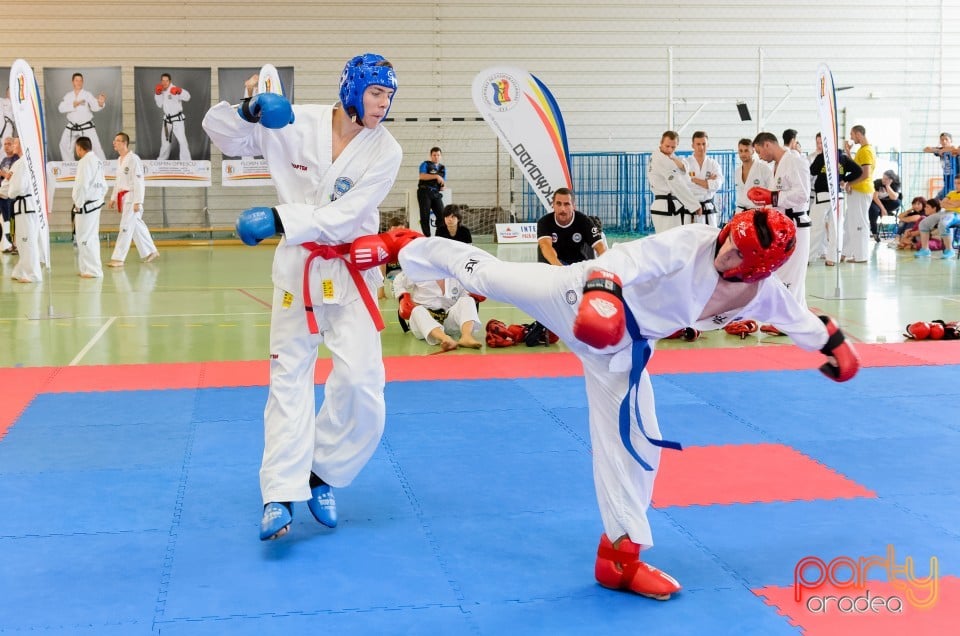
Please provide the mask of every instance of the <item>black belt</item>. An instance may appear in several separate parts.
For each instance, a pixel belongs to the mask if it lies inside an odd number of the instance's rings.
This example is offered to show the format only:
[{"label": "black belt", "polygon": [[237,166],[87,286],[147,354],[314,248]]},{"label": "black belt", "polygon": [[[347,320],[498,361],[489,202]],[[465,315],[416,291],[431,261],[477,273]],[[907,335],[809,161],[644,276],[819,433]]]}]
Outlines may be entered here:
[{"label": "black belt", "polygon": [[82,124],[76,124],[68,122],[65,129],[75,132],[81,132],[87,130],[94,129],[95,127],[93,120],[91,120]]},{"label": "black belt", "polygon": [[668,208],[667,212],[650,210],[650,214],[669,216],[674,216],[678,214],[681,214],[686,211],[682,206],[678,210],[675,203],[676,197],[669,195],[655,195],[654,200],[666,200],[668,203]]},{"label": "black belt", "polygon": [[182,111],[176,114],[168,115],[163,116],[166,123],[173,123],[179,121],[185,121],[185,116]]},{"label": "black belt", "polygon": [[[814,192],[814,201],[817,203],[825,203],[830,201],[829,191],[824,191],[822,192]],[[838,200],[842,200],[844,198],[842,193],[838,193]],[[821,201],[820,198],[821,195],[826,195],[826,200]]]},{"label": "black belt", "polygon": [[95,207],[89,207],[97,202],[92,200],[84,202],[83,207],[76,209],[76,214],[85,214],[94,212],[99,210],[103,207],[104,203],[100,201],[100,204]]},{"label": "black belt", "polygon": [[786,209],[784,212],[790,219],[794,221],[798,228],[811,227],[811,223],[808,216],[807,221],[800,221],[801,217],[807,216],[807,211],[796,212],[792,209]]},{"label": "black belt", "polygon": [[29,193],[28,195],[18,196],[12,200],[12,204],[13,208],[12,213],[14,216],[25,213],[33,213],[36,211],[31,209],[27,209],[26,199],[33,197]]}]

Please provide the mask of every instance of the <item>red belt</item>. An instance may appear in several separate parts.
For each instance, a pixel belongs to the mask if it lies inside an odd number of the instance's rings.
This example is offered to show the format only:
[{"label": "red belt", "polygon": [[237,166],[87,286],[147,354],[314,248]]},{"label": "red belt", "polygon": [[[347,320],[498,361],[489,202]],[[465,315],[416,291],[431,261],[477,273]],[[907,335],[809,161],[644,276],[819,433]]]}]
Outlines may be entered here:
[{"label": "red belt", "polygon": [[310,291],[309,276],[310,266],[317,257],[329,260],[339,258],[343,260],[378,331],[382,331],[385,327],[378,305],[372,296],[362,276],[361,272],[345,255],[349,254],[351,244],[343,244],[334,246],[318,244],[312,241],[301,245],[310,252],[304,265],[303,284],[303,296],[309,332],[317,335],[319,331],[315,315]]},{"label": "red belt", "polygon": [[123,200],[125,196],[130,191],[118,191],[118,213],[122,213],[123,209]]}]

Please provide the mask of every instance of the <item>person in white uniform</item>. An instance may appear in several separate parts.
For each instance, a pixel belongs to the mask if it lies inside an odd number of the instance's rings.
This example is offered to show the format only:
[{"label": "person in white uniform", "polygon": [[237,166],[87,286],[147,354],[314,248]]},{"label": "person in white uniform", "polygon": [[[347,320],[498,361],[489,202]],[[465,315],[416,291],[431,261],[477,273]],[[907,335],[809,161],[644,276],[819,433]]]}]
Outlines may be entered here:
[{"label": "person in white uniform", "polygon": [[161,145],[157,160],[167,160],[170,156],[173,139],[176,139],[179,149],[179,161],[191,161],[191,156],[185,130],[185,117],[182,104],[190,100],[190,93],[185,89],[172,83],[171,75],[167,73],[162,73],[160,82],[155,87],[155,103],[163,112],[163,122],[161,132]]},{"label": "person in white uniform", "polygon": [[114,137],[113,146],[119,157],[115,184],[110,199],[109,208],[120,210],[121,216],[116,244],[108,266],[116,268],[123,267],[132,241],[135,245],[142,262],[153,262],[159,255],[151,234],[143,218],[145,189],[145,183],[143,167],[140,157],[129,149],[130,138],[126,133],[120,132]]},{"label": "person in white uniform", "polygon": [[444,352],[461,347],[479,349],[483,344],[475,338],[481,330],[475,298],[466,291],[458,280],[450,278],[421,282],[410,281],[401,271],[394,279],[393,286],[394,294],[398,301],[400,317],[409,323],[409,328],[414,337],[435,346],[439,345]]},{"label": "person in white uniform", "polygon": [[806,306],[805,281],[810,238],[810,219],[808,213],[810,201],[810,176],[808,162],[795,151],[781,146],[776,136],[768,132],[761,132],[754,139],[754,147],[761,160],[774,163],[774,183],[772,189],[755,187],[748,190],[748,197],[760,205],[771,206],[787,215],[797,226],[796,238],[798,247],[783,266],[777,270],[777,275],[801,306]]},{"label": "person in white uniform", "polygon": [[78,262],[79,276],[86,278],[99,278],[103,276],[100,249],[99,229],[100,215],[108,189],[104,174],[104,162],[92,149],[92,140],[84,136],[77,139],[75,146],[76,154],[79,158],[72,194],[73,204],[76,216],[76,235],[78,246]]},{"label": "person in white uniform", "polygon": [[13,138],[12,153],[19,157],[11,166],[8,176],[0,187],[0,195],[11,201],[12,213],[16,229],[15,236],[15,244],[20,258],[11,273],[12,280],[23,283],[41,282],[43,278],[41,265],[42,249],[42,225],[29,174],[29,169],[23,157],[19,138]]},{"label": "person in white uniform", "polygon": [[773,173],[769,164],[758,159],[755,153],[752,140],[743,137],[738,143],[737,151],[741,164],[735,175],[736,206],[737,212],[758,207],[747,196],[747,191],[753,187],[760,187],[773,190]]},{"label": "person in white uniform", "polygon": [[66,124],[59,143],[59,148],[62,161],[75,161],[74,153],[75,143],[79,137],[84,136],[90,139],[94,152],[101,160],[105,159],[105,154],[102,148],[95,126],[93,114],[102,110],[106,103],[106,96],[102,92],[95,97],[92,93],[84,88],[84,79],[82,73],[74,73],[72,77],[73,89],[65,94],[58,106],[58,111],[66,116]]},{"label": "person in white uniform", "polygon": [[[279,196],[276,206],[246,209],[237,220],[238,236],[251,246],[278,233],[283,234],[274,254],[272,277],[274,286],[270,333],[270,389],[264,413],[264,452],[259,476],[263,503],[260,540],[276,539],[289,531],[293,512],[292,502],[305,501],[317,521],[329,527],[337,526],[337,512],[332,487],[347,487],[365,466],[379,444],[385,424],[385,375],[379,332],[384,326],[374,298],[384,279],[378,267],[358,272],[358,259],[344,260],[354,239],[379,230],[378,208],[393,186],[402,161],[402,148],[381,123],[390,109],[397,86],[395,70],[383,56],[368,53],[349,60],[340,78],[339,103],[332,106],[291,104],[284,96],[262,92],[236,107],[222,101],[207,112],[202,125],[214,144],[227,156],[264,156]],[[325,383],[323,403],[317,413],[314,396],[314,371],[319,345],[324,343],[333,355],[333,368]]]},{"label": "person in white uniform", "polygon": [[701,224],[688,225],[656,235],[616,245],[598,258],[562,267],[536,263],[507,263],[476,247],[435,238],[415,238],[398,252],[404,274],[415,281],[456,277],[469,291],[517,306],[556,334],[582,361],[586,384],[595,486],[604,531],[598,549],[594,575],[601,585],[664,600],[681,588],[676,580],[640,559],[640,551],[654,545],[647,516],[662,447],[679,448],[679,444],[661,439],[650,379],[645,365],[652,352],[652,342],[688,325],[704,330],[717,329],[746,314],[781,324],[801,349],[822,351],[829,359],[819,370],[835,381],[849,380],[857,371],[858,359],[833,319],[816,316],[796,300],[775,276],[770,276],[795,250],[796,224],[779,212],[768,208],[739,212],[722,230]]},{"label": "person in white uniform", "polygon": [[660,233],[672,228],[682,225],[684,215],[697,214],[701,212],[699,200],[692,191],[686,164],[675,155],[679,137],[675,131],[664,131],[658,149],[652,152],[648,166],[648,183],[654,198],[650,208],[651,219],[656,233]]},{"label": "person in white uniform", "polygon": [[832,207],[823,152],[822,133],[816,133],[816,153],[810,165],[810,172],[813,179],[813,197],[810,208],[811,228],[810,254],[808,258],[808,264],[822,256],[827,266],[834,266],[840,250],[838,229],[842,226],[844,217],[843,210],[844,194],[849,183],[860,177],[863,169],[845,153],[838,151],[838,200],[840,215],[836,214]]},{"label": "person in white uniform", "polygon": [[719,163],[714,159],[707,156],[708,136],[705,131],[695,131],[692,137],[692,144],[693,154],[684,158],[691,185],[691,190],[698,200],[702,214],[695,214],[687,219],[688,222],[704,223],[716,227],[719,221],[719,217],[714,200],[715,194],[723,183],[723,176],[721,172]]}]

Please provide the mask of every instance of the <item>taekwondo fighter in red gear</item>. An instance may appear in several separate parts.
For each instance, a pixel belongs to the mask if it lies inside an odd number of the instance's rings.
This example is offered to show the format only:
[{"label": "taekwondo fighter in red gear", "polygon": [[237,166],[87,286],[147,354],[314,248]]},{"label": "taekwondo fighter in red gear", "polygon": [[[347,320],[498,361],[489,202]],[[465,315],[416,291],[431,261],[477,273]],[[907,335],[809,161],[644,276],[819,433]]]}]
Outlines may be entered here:
[{"label": "taekwondo fighter in red gear", "polygon": [[[374,298],[384,281],[377,262],[364,263],[365,271],[357,272],[359,256],[349,250],[354,239],[379,230],[379,206],[393,186],[402,161],[402,148],[381,123],[387,115],[398,84],[393,68],[382,56],[367,53],[349,60],[340,79],[339,104],[291,106],[285,96],[260,92],[237,107],[221,102],[207,112],[202,125],[216,146],[227,156],[263,156],[267,161],[279,200],[273,208],[259,207],[243,211],[237,222],[238,235],[250,246],[277,233],[283,234],[275,251],[272,270],[273,292],[270,341],[270,389],[264,413],[265,445],[260,474],[263,509],[260,539],[274,539],[288,532],[292,518],[292,502],[305,501],[318,522],[333,528],[338,520],[332,488],[348,486],[372,456],[381,439],[385,422],[385,375],[379,331],[383,324]],[[320,343],[332,352],[333,368],[325,383],[323,403],[317,413],[314,396],[314,372]]]},{"label": "taekwondo fighter in red gear", "polygon": [[596,259],[563,267],[534,263],[508,263],[470,245],[434,238],[414,238],[398,254],[405,275],[418,281],[456,276],[469,291],[517,306],[559,336],[582,361],[586,384],[595,486],[604,531],[598,550],[594,576],[601,585],[664,600],[681,588],[677,580],[640,560],[639,552],[654,545],[647,516],[662,447],[680,447],[661,439],[646,362],[651,352],[650,343],[689,325],[701,330],[718,329],[733,320],[749,315],[779,324],[803,350],[821,350],[829,359],[819,370],[835,381],[849,380],[860,366],[855,352],[832,319],[816,316],[794,298],[773,273],[795,250],[796,224],[777,210],[763,209],[739,212],[722,230],[698,223],[614,246]]}]

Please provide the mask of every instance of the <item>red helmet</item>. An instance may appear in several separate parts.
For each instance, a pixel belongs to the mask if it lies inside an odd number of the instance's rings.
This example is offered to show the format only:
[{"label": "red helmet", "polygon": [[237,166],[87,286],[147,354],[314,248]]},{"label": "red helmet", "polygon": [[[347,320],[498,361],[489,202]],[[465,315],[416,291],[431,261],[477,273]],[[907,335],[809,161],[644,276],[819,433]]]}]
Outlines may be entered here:
[{"label": "red helmet", "polygon": [[720,273],[724,279],[746,282],[754,282],[766,278],[787,261],[796,246],[796,224],[784,214],[771,207],[740,211],[724,226],[718,237],[718,251],[728,237],[732,237],[735,244],[743,259],[741,265]]}]

